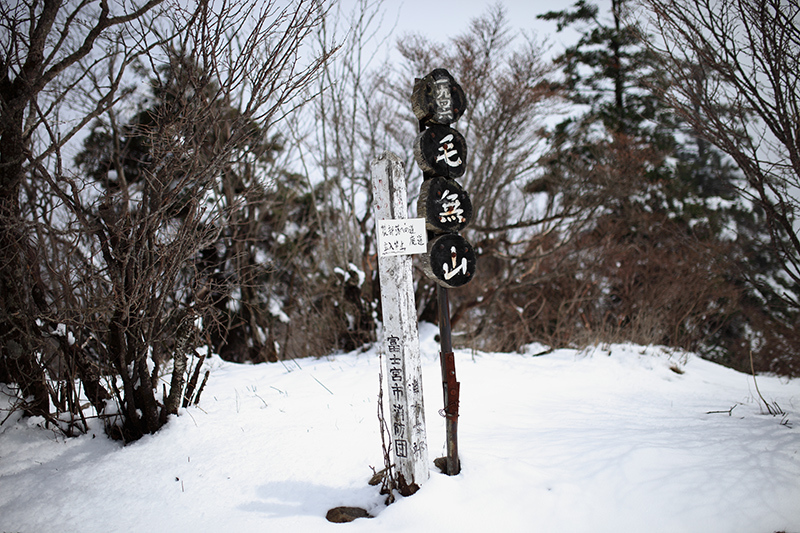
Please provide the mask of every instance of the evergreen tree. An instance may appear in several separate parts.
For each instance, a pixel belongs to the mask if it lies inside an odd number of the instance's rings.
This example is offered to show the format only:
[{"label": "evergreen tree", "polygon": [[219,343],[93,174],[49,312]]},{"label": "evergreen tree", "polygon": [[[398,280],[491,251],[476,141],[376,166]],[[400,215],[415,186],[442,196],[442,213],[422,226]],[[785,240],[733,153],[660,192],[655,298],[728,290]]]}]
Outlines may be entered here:
[{"label": "evergreen tree", "polygon": [[[742,361],[729,356],[742,341],[745,327],[741,319],[749,261],[756,256],[766,257],[755,236],[760,215],[735,201],[735,187],[742,182],[735,166],[679,119],[658,96],[666,81],[660,77],[655,58],[642,41],[642,33],[626,20],[626,0],[611,0],[610,19],[604,19],[596,5],[580,0],[569,9],[545,13],[539,18],[556,22],[557,31],[573,26],[581,34],[577,43],[555,59],[564,72],[561,87],[580,112],[558,125],[551,133],[551,151],[543,160],[547,173],[529,186],[534,189],[545,188],[594,209],[593,219],[574,241],[574,275],[595,281],[592,290],[586,289],[581,321],[587,329],[611,331],[607,335],[643,342],[656,342],[704,351],[739,367]],[[697,290],[701,284],[714,290]]]},{"label": "evergreen tree", "polygon": [[[577,104],[588,106],[590,110],[580,119],[583,123],[600,121],[608,132],[636,137],[648,137],[654,141],[658,135],[657,128],[665,118],[664,111],[647,85],[658,81],[648,53],[640,44],[638,34],[632,26],[623,23],[624,0],[611,0],[611,22],[604,21],[597,6],[589,3],[585,0],[578,0],[571,9],[549,12],[538,16],[541,20],[555,21],[558,32],[569,26],[576,27],[580,34],[579,41],[554,60],[561,66],[564,76],[562,85],[571,101]],[[668,135],[663,141],[670,145],[671,141]]]}]

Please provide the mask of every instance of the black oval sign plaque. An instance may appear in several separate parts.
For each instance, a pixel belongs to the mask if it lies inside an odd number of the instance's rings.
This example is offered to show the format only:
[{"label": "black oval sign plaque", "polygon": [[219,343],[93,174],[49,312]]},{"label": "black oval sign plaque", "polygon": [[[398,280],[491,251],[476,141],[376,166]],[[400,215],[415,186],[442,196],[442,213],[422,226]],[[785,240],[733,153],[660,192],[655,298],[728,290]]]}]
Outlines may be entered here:
[{"label": "black oval sign plaque", "polygon": [[453,288],[465,285],[474,277],[476,266],[476,256],[473,248],[464,238],[457,234],[443,234],[429,243],[429,252],[423,261],[423,267],[426,273],[433,281],[446,288]]},{"label": "black oval sign plaque", "polygon": [[424,172],[450,178],[457,178],[463,175],[466,167],[467,147],[464,137],[457,131],[447,126],[439,125],[432,125],[417,136],[414,147],[414,152],[417,163]]},{"label": "black oval sign plaque", "polygon": [[456,181],[437,176],[424,181],[420,191],[417,207],[418,217],[425,218],[427,229],[438,233],[444,232],[453,233],[460,231],[470,223],[473,212],[471,201],[469,195]]},{"label": "black oval sign plaque", "polygon": [[436,69],[422,79],[416,79],[411,99],[413,111],[418,120],[424,124],[432,123],[446,125],[456,121],[463,113],[467,106],[466,97],[464,91],[446,69]]}]

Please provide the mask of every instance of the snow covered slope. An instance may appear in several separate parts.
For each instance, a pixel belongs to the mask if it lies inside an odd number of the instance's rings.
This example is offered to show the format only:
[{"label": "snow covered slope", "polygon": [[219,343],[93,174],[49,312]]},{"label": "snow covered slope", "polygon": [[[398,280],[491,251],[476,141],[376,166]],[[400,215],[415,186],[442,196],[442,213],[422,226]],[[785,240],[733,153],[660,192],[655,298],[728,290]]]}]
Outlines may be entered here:
[{"label": "snow covered slope", "polygon": [[[238,365],[212,360],[212,375],[199,407],[185,410],[159,433],[125,447],[105,438],[100,428],[93,434],[68,441],[13,414],[0,428],[0,531],[43,532],[320,532],[324,531],[437,532],[537,531],[542,532],[755,533],[800,532],[800,382],[759,375],[758,385],[765,398],[781,407],[786,416],[768,416],[759,405],[752,378],[687,354],[651,347],[616,345],[582,350],[559,350],[545,355],[456,352],[456,366],[461,388],[459,435],[462,473],[449,478],[431,466],[431,478],[417,494],[385,507],[377,488],[368,485],[372,467],[383,468],[376,411],[379,363],[375,350],[279,364]],[[444,419],[439,416],[442,394],[434,326],[423,325],[421,333],[428,441],[431,459],[444,455]],[[324,519],[328,509],[342,505],[365,507],[375,518],[334,525]]]}]

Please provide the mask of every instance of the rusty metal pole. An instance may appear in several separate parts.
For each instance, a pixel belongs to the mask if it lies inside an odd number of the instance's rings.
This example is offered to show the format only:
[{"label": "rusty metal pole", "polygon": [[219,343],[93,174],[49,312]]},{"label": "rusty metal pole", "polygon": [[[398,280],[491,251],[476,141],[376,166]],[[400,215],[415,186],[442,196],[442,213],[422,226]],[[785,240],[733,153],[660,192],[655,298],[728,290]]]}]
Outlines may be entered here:
[{"label": "rusty metal pole", "polygon": [[460,384],[456,379],[454,354],[452,347],[448,288],[438,285],[439,326],[440,336],[440,359],[442,374],[444,397],[444,412],[446,419],[446,448],[447,452],[446,463],[446,475],[457,475],[460,471],[460,462],[458,454],[457,432],[458,424],[458,415]]}]

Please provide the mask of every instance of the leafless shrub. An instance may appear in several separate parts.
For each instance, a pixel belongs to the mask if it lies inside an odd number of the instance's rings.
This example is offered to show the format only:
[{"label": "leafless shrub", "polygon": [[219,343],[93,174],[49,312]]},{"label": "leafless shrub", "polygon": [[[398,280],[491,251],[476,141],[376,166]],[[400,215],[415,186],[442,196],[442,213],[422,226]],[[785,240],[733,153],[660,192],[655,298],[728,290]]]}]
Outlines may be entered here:
[{"label": "leafless shrub", "polygon": [[[80,399],[85,392],[98,414],[119,415],[119,424],[109,417],[109,433],[129,441],[156,430],[181,406],[196,401],[203,387],[198,346],[210,340],[196,327],[200,320],[215,321],[213,289],[226,293],[230,285],[214,285],[199,267],[200,252],[214,246],[232,221],[233,260],[240,260],[241,288],[252,289],[257,282],[251,266],[258,219],[252,219],[254,191],[264,188],[256,171],[271,142],[261,134],[302,101],[297,99],[327,56],[301,65],[298,51],[324,15],[315,2],[300,1],[290,7],[231,2],[218,9],[203,1],[190,13],[177,4],[151,20],[142,18],[157,2],[113,21],[126,26],[106,55],[89,62],[88,90],[76,94],[75,85],[52,82],[67,66],[82,67],[83,48],[48,70],[47,61],[58,61],[58,54],[44,56],[18,32],[15,50],[27,50],[29,61],[39,61],[44,70],[27,72],[28,63],[13,63],[19,85],[27,89],[19,120],[50,135],[43,144],[30,143],[27,154],[3,150],[4,171],[1,195],[3,223],[3,287],[22,282],[8,297],[7,314],[0,316],[4,378],[20,382],[22,394],[35,397],[30,413],[50,417],[50,398],[57,408],[81,417]],[[90,156],[80,164],[86,175],[70,173],[62,164],[61,148],[77,129],[62,136],[52,122],[54,114],[36,109],[37,99],[51,81],[54,106],[70,97],[96,103],[92,113],[79,117],[79,126],[100,118],[88,142]],[[122,74],[140,56],[139,68],[155,78],[160,97],[133,121],[122,123]],[[70,3],[31,12],[44,29],[47,16],[63,25],[52,30],[77,37],[84,30],[69,16]],[[3,11],[7,26],[16,28],[23,11]],[[102,2],[97,32],[109,27]],[[19,142],[20,130],[6,127],[2,134]],[[23,206],[37,223],[24,223]],[[171,360],[171,380],[160,381]],[[62,390],[70,392],[66,403],[57,401]],[[4,107],[15,102],[6,92]],[[91,52],[95,37],[85,41]]]}]

